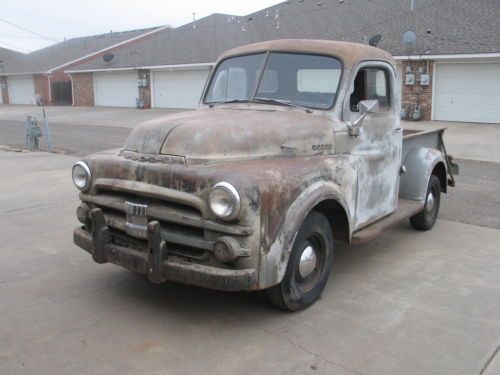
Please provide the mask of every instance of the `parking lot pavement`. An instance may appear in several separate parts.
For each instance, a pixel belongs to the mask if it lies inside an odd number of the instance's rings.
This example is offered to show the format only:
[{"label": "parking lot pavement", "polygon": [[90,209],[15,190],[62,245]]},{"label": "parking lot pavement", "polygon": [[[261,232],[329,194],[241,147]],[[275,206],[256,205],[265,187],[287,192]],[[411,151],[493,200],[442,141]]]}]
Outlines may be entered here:
[{"label": "parking lot pavement", "polygon": [[[183,109],[161,109],[139,110],[135,108],[107,107],[83,107],[61,106],[49,106],[45,108],[46,115],[50,124],[56,124],[88,126],[97,126],[118,127],[131,128],[140,123],[157,117],[184,111]],[[42,107],[38,107],[27,105],[0,105],[0,120],[12,122],[24,122],[29,114],[36,115],[38,119],[43,119]]]},{"label": "parking lot pavement", "polygon": [[321,300],[307,311],[294,314],[281,312],[271,307],[261,293],[224,293],[170,283],[158,286],[150,284],[145,278],[113,265],[96,265],[89,255],[72,244],[72,230],[77,224],[74,213],[78,200],[69,173],[73,157],[61,155],[0,152],[0,174],[9,178],[0,178],[0,374],[241,374],[455,374],[497,374],[500,337],[500,252],[500,230],[440,220],[432,232],[416,232],[405,222],[369,244],[353,247],[337,244],[334,268]]},{"label": "parking lot pavement", "polygon": [[455,157],[460,159],[464,159],[500,163],[500,149],[498,146],[498,140],[500,140],[500,124],[467,123],[455,122],[431,121],[414,122],[402,121],[403,127],[408,129],[423,130],[427,130],[441,128],[447,128],[444,138],[447,151]]}]

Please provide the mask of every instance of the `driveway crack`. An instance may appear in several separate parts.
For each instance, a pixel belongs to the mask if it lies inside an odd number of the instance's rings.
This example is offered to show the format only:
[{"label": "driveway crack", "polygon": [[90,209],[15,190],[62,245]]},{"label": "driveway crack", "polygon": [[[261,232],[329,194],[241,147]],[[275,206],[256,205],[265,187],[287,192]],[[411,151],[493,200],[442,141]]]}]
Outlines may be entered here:
[{"label": "driveway crack", "polygon": [[479,374],[479,375],[483,375],[496,356],[500,351],[500,345],[499,345],[488,359],[485,364],[482,368]]},{"label": "driveway crack", "polygon": [[291,338],[282,334],[275,334],[261,327],[259,328],[268,334],[279,338],[284,339],[293,346],[298,348],[304,352],[317,358],[334,366],[342,368],[357,375],[368,375],[348,367],[340,363],[330,360],[326,358],[320,354],[312,351],[307,348],[301,344],[297,343]]}]

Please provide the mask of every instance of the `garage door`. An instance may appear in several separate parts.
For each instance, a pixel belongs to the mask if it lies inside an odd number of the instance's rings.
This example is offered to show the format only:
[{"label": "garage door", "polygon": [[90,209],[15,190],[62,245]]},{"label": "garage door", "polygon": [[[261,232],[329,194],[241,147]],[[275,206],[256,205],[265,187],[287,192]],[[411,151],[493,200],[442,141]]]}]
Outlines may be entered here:
[{"label": "garage door", "polygon": [[202,70],[193,70],[161,72],[153,72],[153,106],[159,108],[177,108],[192,109],[198,107],[200,98],[207,79],[209,74],[209,69]]},{"label": "garage door", "polygon": [[442,63],[436,65],[435,98],[434,120],[494,123],[500,123],[500,63]]},{"label": "garage door", "polygon": [[135,107],[138,96],[138,86],[137,81],[138,77],[136,72],[116,73],[94,73],[94,80],[95,106]]},{"label": "garage door", "polygon": [[21,77],[8,77],[7,82],[8,86],[9,104],[33,104],[34,100],[35,92],[33,78],[32,76],[23,76]]}]

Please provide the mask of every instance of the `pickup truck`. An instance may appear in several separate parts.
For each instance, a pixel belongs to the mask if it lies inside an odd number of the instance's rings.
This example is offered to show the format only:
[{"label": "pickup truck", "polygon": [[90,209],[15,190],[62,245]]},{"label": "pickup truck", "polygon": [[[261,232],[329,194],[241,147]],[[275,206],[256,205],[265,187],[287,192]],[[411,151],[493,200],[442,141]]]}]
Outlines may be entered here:
[{"label": "pickup truck", "polygon": [[443,142],[443,130],[405,133],[400,124],[400,107],[393,58],[383,50],[361,44],[316,40],[277,40],[243,46],[223,54],[215,65],[204,91],[199,109],[161,117],[136,126],[120,150],[93,154],[76,163],[72,172],[82,202],[76,213],[81,226],[74,230],[74,243],[89,252],[97,263],[113,263],[146,275],[153,284],[172,281],[225,291],[245,291],[266,290],[272,303],[286,310],[297,311],[312,305],[324,290],[334,258],[334,240],[357,244],[370,240],[391,226],[407,218],[417,230],[432,229],[438,214],[441,194],[454,184],[453,171],[459,169],[447,155]]}]

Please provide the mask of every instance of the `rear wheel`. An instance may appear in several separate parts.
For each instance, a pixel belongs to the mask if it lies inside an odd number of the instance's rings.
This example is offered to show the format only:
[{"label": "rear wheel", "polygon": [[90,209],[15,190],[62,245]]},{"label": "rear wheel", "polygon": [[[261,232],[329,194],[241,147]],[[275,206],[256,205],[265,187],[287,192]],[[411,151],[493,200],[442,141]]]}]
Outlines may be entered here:
[{"label": "rear wheel", "polygon": [[435,175],[431,175],[429,182],[426,196],[425,201],[424,209],[422,211],[410,218],[410,222],[415,229],[424,231],[429,230],[433,227],[436,221],[440,206],[441,186],[439,178]]},{"label": "rear wheel", "polygon": [[291,311],[299,311],[312,305],[320,296],[328,279],[333,258],[334,242],[330,224],[323,214],[313,211],[307,216],[298,233],[292,248],[285,275],[281,283],[267,290],[268,296],[273,304],[283,309]]}]

